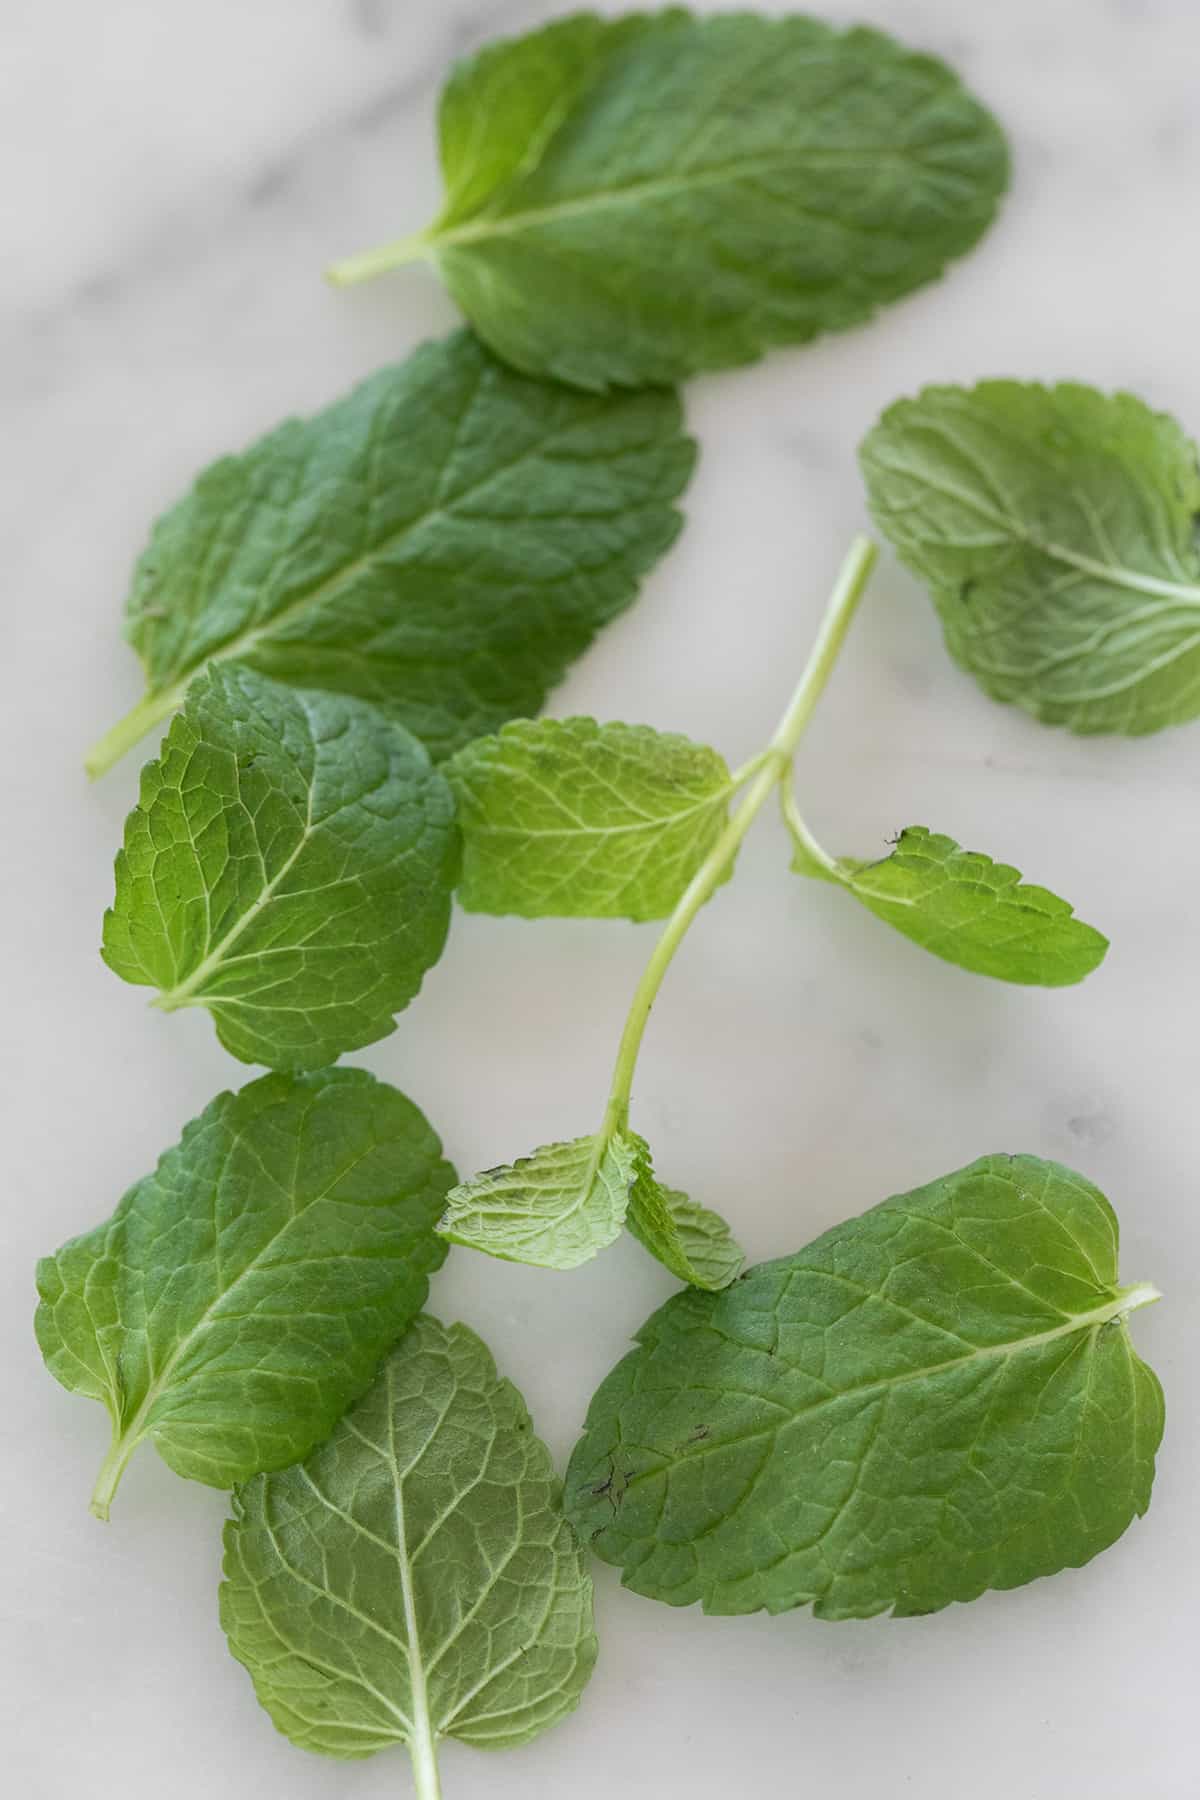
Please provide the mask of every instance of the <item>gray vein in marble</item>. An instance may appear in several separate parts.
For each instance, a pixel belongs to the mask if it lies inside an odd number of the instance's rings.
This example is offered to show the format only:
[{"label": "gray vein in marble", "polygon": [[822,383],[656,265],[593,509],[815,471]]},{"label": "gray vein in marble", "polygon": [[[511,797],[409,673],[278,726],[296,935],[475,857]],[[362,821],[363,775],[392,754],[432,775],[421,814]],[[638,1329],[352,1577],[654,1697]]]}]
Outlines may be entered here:
[{"label": "gray vein in marble", "polygon": [[[353,107],[294,138],[286,150],[263,163],[255,173],[232,177],[222,205],[214,217],[210,195],[172,212],[170,220],[149,220],[139,240],[124,250],[119,264],[103,267],[80,278],[54,306],[8,320],[8,330],[29,332],[43,339],[81,307],[117,306],[131,289],[140,296],[147,282],[168,274],[178,275],[198,256],[209,255],[246,209],[263,210],[293,194],[319,159],[334,153],[350,139],[373,137],[440,86],[452,62],[505,30],[519,30],[526,21],[540,22],[545,10],[538,0],[495,0],[445,18],[445,27],[412,69]],[[360,30],[367,30],[363,16],[383,16],[381,7],[360,2],[353,10]],[[381,218],[387,219],[386,171],[381,171]],[[436,139],[431,131],[427,150],[432,163],[437,158]]]}]

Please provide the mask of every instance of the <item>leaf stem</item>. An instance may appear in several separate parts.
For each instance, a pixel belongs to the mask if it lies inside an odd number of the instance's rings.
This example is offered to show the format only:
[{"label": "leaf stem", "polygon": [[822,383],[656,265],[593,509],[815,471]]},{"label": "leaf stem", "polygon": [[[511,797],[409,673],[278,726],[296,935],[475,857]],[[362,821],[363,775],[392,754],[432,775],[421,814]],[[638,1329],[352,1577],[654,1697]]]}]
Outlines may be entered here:
[{"label": "leaf stem", "polygon": [[326,270],[326,278],[333,286],[342,287],[356,285],[409,263],[427,258],[431,250],[431,238],[427,229],[388,242],[335,263]]},{"label": "leaf stem", "polygon": [[780,783],[780,799],[782,815],[793,839],[797,854],[797,862],[803,872],[836,882],[845,883],[846,878],[837,861],[817,840],[800,813],[794,790],[793,772],[790,766]]},{"label": "leaf stem", "polygon": [[147,694],[101,738],[89,750],[84,761],[85,772],[93,779],[103,774],[159,722],[181,704],[185,686],[178,686]]},{"label": "leaf stem", "polygon": [[124,1471],[139,1441],[136,1433],[114,1431],[112,1442],[100,1468],[90,1503],[90,1509],[94,1516],[105,1522],[109,1521],[111,1505]]},{"label": "leaf stem", "polygon": [[1130,1312],[1146,1305],[1155,1303],[1163,1298],[1161,1291],[1151,1283],[1141,1282],[1119,1290],[1117,1297],[1119,1308],[1118,1316],[1125,1316]]},{"label": "leaf stem", "polygon": [[634,1073],[647,1022],[667,969],[697,914],[723,878],[763,804],[788,772],[795,749],[831,674],[878,552],[871,539],[856,537],[842,564],[806,667],[766,750],[752,762],[760,763],[742,799],[714,847],[685,890],[667,922],[635,990],[617,1052],[607,1108],[600,1135],[603,1140],[627,1126]]},{"label": "leaf stem", "polygon": [[429,1725],[428,1714],[418,1717],[413,1734],[408,1743],[418,1800],[443,1800],[434,1739]]}]

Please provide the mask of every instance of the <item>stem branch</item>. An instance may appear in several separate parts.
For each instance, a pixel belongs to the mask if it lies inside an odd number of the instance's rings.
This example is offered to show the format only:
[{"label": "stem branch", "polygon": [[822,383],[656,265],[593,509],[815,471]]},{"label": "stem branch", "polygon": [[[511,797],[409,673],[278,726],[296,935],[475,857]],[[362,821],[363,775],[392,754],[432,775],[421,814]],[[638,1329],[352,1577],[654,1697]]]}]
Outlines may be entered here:
[{"label": "stem branch", "polygon": [[627,1127],[633,1077],[646,1026],[665,973],[695,917],[723,878],[763,804],[790,768],[792,756],[832,671],[878,552],[872,540],[858,536],[843,561],[807,665],[766,751],[751,763],[759,765],[741,801],[709,855],[689,883],[666,924],[635,990],[618,1048],[601,1136],[606,1137]]}]

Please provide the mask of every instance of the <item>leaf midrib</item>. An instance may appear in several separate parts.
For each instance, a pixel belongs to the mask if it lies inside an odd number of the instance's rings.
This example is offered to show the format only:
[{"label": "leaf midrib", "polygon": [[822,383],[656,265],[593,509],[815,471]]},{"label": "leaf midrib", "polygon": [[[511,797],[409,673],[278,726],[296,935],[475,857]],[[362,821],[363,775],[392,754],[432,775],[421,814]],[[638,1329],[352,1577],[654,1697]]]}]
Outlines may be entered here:
[{"label": "leaf midrib", "polygon": [[415,1764],[433,1762],[436,1734],[430,1709],[427,1679],[418,1618],[412,1564],[409,1556],[401,1468],[396,1446],[395,1427],[396,1405],[393,1382],[393,1364],[390,1358],[384,1365],[389,1452],[392,1476],[397,1558],[404,1615],[412,1731],[408,1744]]},{"label": "leaf midrib", "polygon": [[474,835],[517,839],[604,838],[623,836],[646,832],[665,832],[673,829],[695,815],[718,807],[728,801],[735,790],[732,782],[727,782],[718,790],[679,810],[634,822],[605,826],[593,826],[586,823],[543,828],[485,821],[471,827]]},{"label": "leaf midrib", "polygon": [[[1178,600],[1200,608],[1200,583],[1179,583],[1142,573],[1121,563],[1108,563],[1043,537],[1027,527],[1023,521],[994,506],[978,494],[949,482],[936,480],[922,471],[902,470],[924,488],[963,505],[1004,530],[1009,537],[1084,575],[1155,598]],[[933,548],[941,548],[941,542],[953,543],[952,539],[934,541]]]},{"label": "leaf midrib", "polygon": [[[849,1386],[806,1405],[790,1410],[787,1420],[748,1433],[735,1441],[740,1444],[765,1436],[774,1437],[801,1420],[855,1397],[878,1391],[885,1392],[979,1362],[1004,1359],[1030,1349],[1034,1349],[1076,1333],[1091,1332],[1162,1296],[1151,1284],[1141,1283],[1119,1290],[1111,1301],[1084,1314],[1069,1315],[1061,1325],[1017,1340],[973,1348],[968,1354],[948,1359],[940,1363]],[[700,1441],[688,1454],[677,1456],[666,1470],[730,1448],[730,1442],[714,1438]],[[665,1473],[661,1467],[642,1470],[627,1478],[625,1490]],[[770,1397],[764,1395],[753,1397],[764,1402]]]},{"label": "leaf midrib", "polygon": [[275,874],[268,879],[260,893],[225,936],[213,947],[184,981],[160,993],[158,1004],[167,1011],[189,1003],[210,976],[222,966],[228,950],[249,927],[269,903],[314,836],[313,812],[315,800],[318,750],[314,740],[313,745],[314,764],[311,778],[307,785],[306,814],[298,841]]},{"label": "leaf midrib", "polygon": [[480,215],[459,225],[431,228],[425,240],[432,251],[454,248],[493,237],[511,236],[568,218],[585,217],[591,213],[643,203],[734,182],[743,177],[783,170],[807,170],[815,166],[876,166],[880,161],[893,160],[906,171],[924,166],[923,159],[885,144],[877,147],[797,148],[738,159],[718,168],[706,169],[689,176],[658,177],[608,189],[601,189],[563,201],[506,214]]}]

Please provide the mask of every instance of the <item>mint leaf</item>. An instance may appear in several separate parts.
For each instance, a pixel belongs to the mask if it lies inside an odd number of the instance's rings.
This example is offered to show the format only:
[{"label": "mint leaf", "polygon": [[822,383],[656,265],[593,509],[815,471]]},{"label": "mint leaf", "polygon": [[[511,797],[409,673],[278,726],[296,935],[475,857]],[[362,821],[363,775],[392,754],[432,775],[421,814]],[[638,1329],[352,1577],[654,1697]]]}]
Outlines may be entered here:
[{"label": "mint leaf", "polygon": [[113,1441],[92,1502],[104,1518],[128,1458],[146,1438],[178,1474],[221,1487],[305,1454],[370,1382],[381,1356],[416,1314],[446,1250],[432,1229],[453,1174],[427,1121],[410,1101],[363,1071],[334,1069],[296,1077],[271,1074],[213,1101],[148,1176],[130,1188],[109,1220],[39,1263],[36,1332],[48,1369],[63,1386],[104,1403],[113,1421]]},{"label": "mint leaf", "polygon": [[[1072,906],[1044,888],[1023,883],[1017,870],[979,853],[961,850],[954,840],[916,825],[902,831],[890,856],[874,863],[840,859],[833,875],[875,915],[930,952],[969,971],[1007,981],[1044,986],[1069,985],[1080,981],[1102,962],[1109,942],[1102,934],[1074,917]],[[813,874],[809,846],[799,845],[794,865],[800,873]]]},{"label": "mint leaf", "polygon": [[1164,1414],[1158,1381],[1131,1348],[1126,1313],[1158,1295],[1152,1288],[1118,1286],[1116,1220],[1105,1198],[1078,1174],[1035,1158],[992,1156],[833,1228],[800,1253],[759,1266],[718,1296],[686,1290],[657,1311],[594,1398],[567,1476],[567,1512],[603,1560],[622,1568],[625,1585],[653,1598],[724,1614],[810,1605],[821,1619],[919,1614],[1084,1563],[1113,1542],[1148,1504]]},{"label": "mint leaf", "polygon": [[468,910],[526,916],[625,917],[642,921],[667,916],[721,834],[734,784],[724,760],[714,751],[679,736],[641,727],[576,719],[509,723],[498,734],[467,745],[445,768],[455,795],[465,848],[458,900]]},{"label": "mint leaf", "polygon": [[280,1731],[302,1748],[341,1758],[363,1757],[400,1742],[409,1745],[420,1795],[437,1796],[436,1743],[447,1736],[483,1748],[516,1746],[539,1735],[575,1708],[595,1661],[591,1581],[580,1549],[562,1515],[559,1482],[518,1391],[498,1376],[486,1346],[461,1324],[448,1328],[425,1315],[388,1359],[371,1389],[306,1463],[255,1479],[235,1493],[226,1540],[220,1612],[232,1653],[251,1672],[258,1698]]},{"label": "mint leaf", "polygon": [[630,1231],[669,1271],[688,1284],[707,1290],[719,1290],[733,1281],[742,1267],[744,1255],[725,1222],[718,1214],[695,1203],[685,1193],[662,1187],[655,1176],[649,1147],[640,1137],[630,1136],[637,1154],[636,1177],[629,1199],[626,1223]]},{"label": "mint leaf", "polygon": [[502,1259],[562,1270],[576,1267],[616,1241],[623,1225],[637,1168],[634,1144],[618,1134],[589,1136],[543,1146],[510,1165],[489,1169],[450,1189],[438,1231],[450,1241]]},{"label": "mint leaf", "polygon": [[383,706],[441,758],[515,714],[534,713],[596,631],[631,603],[641,578],[676,537],[682,520],[674,505],[694,466],[694,446],[682,433],[678,400],[664,391],[601,399],[526,380],[499,365],[466,333],[421,348],[310,419],[288,421],[239,455],[220,459],[155,527],[127,602],[126,634],[146,665],[147,697],[94,751],[88,766],[97,774],[182,701],[190,677],[216,658],[235,658],[287,683],[356,696]]},{"label": "mint leaf", "polygon": [[244,1061],[294,1068],[317,1066],[388,1034],[444,947],[458,857],[452,795],[417,740],[370,705],[344,696],[289,690],[238,664],[218,663],[198,678],[164,742],[161,759],[147,765],[116,864],[116,897],[104,921],[103,959],[126,981],[160,988],[160,1006],[206,1005],[227,1050]]},{"label": "mint leaf", "polygon": [[1039,719],[1080,732],[1146,733],[1200,714],[1200,554],[1196,534],[1200,489],[1196,448],[1174,421],[1127,394],[1108,395],[1074,384],[1047,386],[990,380],[972,389],[937,387],[889,408],[859,453],[874,516],[905,562],[931,589],[951,653],[993,698],[1018,705]]},{"label": "mint leaf", "polygon": [[1007,178],[1007,153],[998,125],[943,64],[867,29],[838,32],[815,19],[732,14],[701,18],[676,9],[607,20],[581,13],[517,39],[499,42],[457,65],[442,96],[439,135],[447,203],[429,230],[335,267],[333,280],[354,281],[422,255],[434,259],[455,299],[485,341],[513,366],[587,387],[676,381],[696,371],[749,362],[768,348],[857,324],[882,305],[933,279],[988,228]]}]

